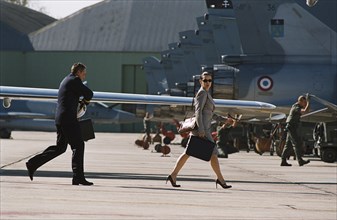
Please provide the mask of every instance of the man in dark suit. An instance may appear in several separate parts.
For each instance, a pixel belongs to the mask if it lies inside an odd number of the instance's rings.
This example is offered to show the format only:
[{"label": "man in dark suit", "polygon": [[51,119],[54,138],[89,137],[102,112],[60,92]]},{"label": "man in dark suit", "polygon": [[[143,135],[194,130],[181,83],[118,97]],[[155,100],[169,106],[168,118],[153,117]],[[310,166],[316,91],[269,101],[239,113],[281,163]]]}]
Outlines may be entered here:
[{"label": "man in dark suit", "polygon": [[84,142],[82,138],[81,132],[77,117],[77,110],[80,97],[84,98],[80,101],[81,105],[87,105],[93,96],[93,92],[81,82],[86,78],[86,67],[81,63],[75,63],[71,68],[71,73],[64,78],[60,84],[58,94],[58,100],[55,119],[55,122],[57,130],[57,138],[56,145],[50,146],[43,152],[35,156],[28,161],[26,165],[30,179],[33,180],[34,173],[39,167],[65,152],[69,143],[73,152],[72,157],[72,166],[73,174],[72,185],[93,185],[93,183],[86,180],[84,176],[83,159],[84,161]]}]

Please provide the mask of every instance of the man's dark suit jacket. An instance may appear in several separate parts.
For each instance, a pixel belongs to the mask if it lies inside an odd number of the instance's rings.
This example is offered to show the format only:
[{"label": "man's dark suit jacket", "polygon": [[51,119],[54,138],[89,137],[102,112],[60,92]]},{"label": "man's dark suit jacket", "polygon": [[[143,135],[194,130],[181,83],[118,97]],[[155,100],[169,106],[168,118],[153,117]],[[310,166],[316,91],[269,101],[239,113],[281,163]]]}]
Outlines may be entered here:
[{"label": "man's dark suit jacket", "polygon": [[77,123],[77,109],[80,97],[82,96],[87,101],[91,100],[93,96],[93,92],[86,86],[82,82],[80,78],[75,76],[75,75],[71,73],[64,78],[60,84],[58,94],[58,102],[56,111],[55,122],[56,125],[67,124]]}]

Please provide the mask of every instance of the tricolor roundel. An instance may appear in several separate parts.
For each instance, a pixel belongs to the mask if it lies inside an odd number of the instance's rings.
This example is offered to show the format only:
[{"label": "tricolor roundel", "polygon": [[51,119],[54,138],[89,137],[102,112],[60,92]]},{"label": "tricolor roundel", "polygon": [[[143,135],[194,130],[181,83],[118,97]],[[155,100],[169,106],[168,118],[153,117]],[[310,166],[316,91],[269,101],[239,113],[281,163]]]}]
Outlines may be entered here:
[{"label": "tricolor roundel", "polygon": [[264,91],[268,91],[272,89],[273,85],[273,81],[272,78],[271,78],[268,76],[263,76],[259,78],[257,83],[260,90]]}]

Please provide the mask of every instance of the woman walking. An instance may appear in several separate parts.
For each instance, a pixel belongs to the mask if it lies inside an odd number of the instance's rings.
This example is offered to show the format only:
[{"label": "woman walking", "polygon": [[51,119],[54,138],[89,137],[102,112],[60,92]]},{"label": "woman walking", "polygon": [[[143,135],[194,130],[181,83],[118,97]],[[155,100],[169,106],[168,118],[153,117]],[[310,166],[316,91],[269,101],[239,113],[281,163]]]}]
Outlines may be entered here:
[{"label": "woman walking", "polygon": [[[214,102],[209,92],[212,82],[212,77],[211,73],[207,72],[202,72],[201,76],[199,81],[201,85],[200,89],[197,93],[195,99],[195,114],[197,126],[197,129],[192,131],[192,135],[202,137],[214,142],[211,133],[211,120],[224,121],[228,119],[225,117],[219,116],[213,113],[215,108]],[[227,185],[221,172],[219,163],[218,158],[218,151],[216,147],[215,147],[212,155],[210,161],[211,166],[217,177],[216,182],[216,188],[218,184],[224,188],[231,188],[231,186]],[[169,180],[173,187],[179,187],[181,186],[176,184],[176,179],[179,172],[189,157],[185,151],[178,159],[174,168],[171,174],[167,177],[166,184]]]}]

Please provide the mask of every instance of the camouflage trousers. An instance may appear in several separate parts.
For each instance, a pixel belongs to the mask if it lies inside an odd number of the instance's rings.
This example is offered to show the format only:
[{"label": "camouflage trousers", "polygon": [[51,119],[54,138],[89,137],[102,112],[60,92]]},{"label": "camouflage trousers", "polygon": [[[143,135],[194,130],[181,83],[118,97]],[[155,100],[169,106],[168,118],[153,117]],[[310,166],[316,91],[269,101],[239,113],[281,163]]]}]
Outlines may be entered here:
[{"label": "camouflage trousers", "polygon": [[284,160],[289,157],[293,147],[295,154],[298,161],[301,161],[302,159],[302,143],[301,139],[298,134],[297,129],[296,127],[288,127],[286,142],[281,156],[283,161]]}]

